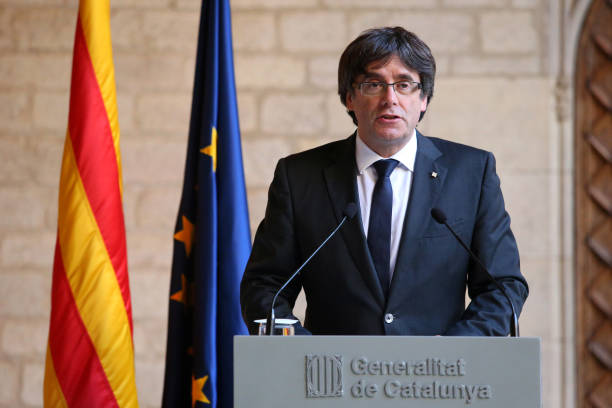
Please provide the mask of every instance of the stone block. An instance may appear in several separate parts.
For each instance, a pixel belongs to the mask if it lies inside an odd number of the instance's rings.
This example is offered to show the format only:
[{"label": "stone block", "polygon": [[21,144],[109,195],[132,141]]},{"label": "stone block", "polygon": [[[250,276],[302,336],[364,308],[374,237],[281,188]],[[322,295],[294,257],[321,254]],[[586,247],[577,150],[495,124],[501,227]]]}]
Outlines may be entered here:
[{"label": "stone block", "polygon": [[127,232],[128,257],[129,269],[138,268],[154,267],[160,269],[165,269],[170,270],[172,258],[173,242],[173,234],[174,228],[170,227],[160,232],[155,232],[148,230],[131,230]]},{"label": "stone block", "polygon": [[273,12],[239,12],[232,15],[233,41],[234,50],[241,51],[268,51],[274,48],[276,44],[276,25]]},{"label": "stone block", "polygon": [[270,56],[266,55],[244,56],[238,55],[235,60],[235,69],[236,81],[238,89],[243,90],[291,89],[300,88],[305,83],[306,73],[306,66],[305,62],[298,58],[287,56]]},{"label": "stone block", "polygon": [[13,49],[16,41],[13,29],[10,22],[12,21],[14,9],[4,8],[0,8],[0,49],[3,50]]},{"label": "stone block", "polygon": [[[43,390],[44,376],[45,369],[44,364],[44,359],[40,359],[40,363],[31,363],[25,364],[22,375],[21,384],[21,400],[28,406],[43,406],[43,393],[39,390]],[[37,390],[39,392],[33,392],[33,390]]]},{"label": "stone block", "polygon": [[184,143],[167,142],[153,140],[149,141],[130,141],[122,144],[122,161],[124,181],[125,185],[131,184],[140,185],[173,186],[179,189],[182,181],[186,148]]},{"label": "stone block", "polygon": [[150,9],[159,8],[168,8],[172,5],[173,1],[171,0],[123,0],[120,4],[121,8],[127,7],[134,8]]},{"label": "stone block", "polygon": [[[150,359],[155,358],[161,360],[165,357],[166,346],[167,320],[158,319],[156,320],[136,320],[134,323],[134,343],[136,358],[146,358]],[[166,307],[165,305],[161,307]]]},{"label": "stone block", "polygon": [[333,135],[328,133],[322,134],[318,136],[307,136],[298,138],[294,143],[295,147],[295,151],[299,151],[299,152],[315,148],[319,146],[339,140],[347,138],[351,133]]},{"label": "stone block", "polygon": [[[549,373],[542,376],[542,406],[551,407],[561,407],[568,404],[566,402],[574,399],[568,398],[566,392],[577,392],[574,390],[570,391],[565,389],[564,385],[570,382],[565,378],[568,368],[564,367],[570,359],[568,355],[573,354],[575,349],[574,343],[567,345],[557,341],[543,338],[541,345],[541,368],[543,373]],[[573,367],[568,370],[575,369]]]},{"label": "stone block", "polygon": [[336,135],[340,138],[347,137],[354,132],[356,127],[353,122],[352,119],[347,112],[347,108],[341,103],[340,98],[336,93],[330,93],[326,99],[327,117],[328,115],[327,128],[328,134]]},{"label": "stone block", "polygon": [[[550,239],[551,245],[550,256],[560,263],[559,269],[566,268],[566,265],[574,265],[573,255],[575,257],[574,237],[568,233],[570,226],[574,224],[575,220],[575,208],[564,203],[573,203],[575,199],[574,192],[574,188],[568,188],[568,184],[573,186],[574,178],[574,172],[564,173],[555,169],[551,169],[549,174],[550,176],[550,202],[560,204],[554,204],[550,210],[550,218],[556,221],[551,222]],[[570,303],[570,300],[563,300]],[[552,146],[555,142],[551,141]],[[554,151],[550,154],[554,155]]]},{"label": "stone block", "polygon": [[27,8],[22,8],[14,13],[13,24],[18,49],[27,50],[54,51],[72,51],[74,40],[74,36],[77,17],[77,7],[48,8],[38,8],[31,7]]},{"label": "stone block", "polygon": [[2,5],[16,5],[20,6],[29,5],[43,5],[47,6],[52,5],[63,5],[68,2],[65,0],[1,0],[0,3]]},{"label": "stone block", "polygon": [[451,58],[447,55],[441,54],[434,55],[436,65],[436,79],[442,76],[446,76],[450,75],[451,71],[450,67],[451,65]]},{"label": "stone block", "polygon": [[[433,13],[411,12],[364,12],[353,13],[350,20],[349,27],[350,38],[356,38],[362,31],[375,27],[399,25],[412,32],[428,44],[434,56],[441,52],[452,54],[462,54],[474,48],[476,21],[471,15],[461,12],[439,12]],[[444,27],[443,31],[439,27]]]},{"label": "stone block", "polygon": [[537,0],[512,0],[512,7],[519,8],[528,8],[533,9],[537,8],[541,1]]},{"label": "stone block", "polygon": [[135,362],[136,378],[136,384],[138,391],[138,395],[139,403],[142,408],[153,407],[159,407],[162,399],[164,380],[164,373],[165,363],[163,359],[160,359],[153,361],[136,358]]},{"label": "stone block", "polygon": [[[2,55],[3,61],[0,65],[0,86],[11,89],[18,88],[34,87],[36,89],[46,89],[61,90],[67,92],[69,88],[72,62],[72,58],[70,53],[54,53],[50,54],[42,53],[12,54],[6,54]],[[5,91],[2,96],[6,95]],[[4,101],[1,106],[5,105]]]},{"label": "stone block", "polygon": [[15,232],[4,236],[0,244],[0,264],[9,267],[32,267],[49,268],[53,263],[53,259],[55,244],[55,232]]},{"label": "stone block", "polygon": [[0,229],[4,231],[19,230],[33,230],[43,227],[45,216],[45,210],[49,201],[56,194],[52,194],[48,189],[29,186],[27,187],[3,187],[0,197],[0,213],[10,215],[0,218]]},{"label": "stone block", "polygon": [[165,356],[166,352],[166,344],[167,320],[147,320],[138,320],[134,322],[134,350],[136,353],[136,358],[145,358],[162,360]]},{"label": "stone block", "polygon": [[[64,146],[64,140],[53,140],[49,138],[39,138],[29,153],[29,167],[31,168],[32,178],[37,183],[48,187],[59,188],[60,175]],[[59,135],[66,135],[66,129],[54,131]],[[67,127],[67,118],[65,118],[64,128]],[[57,201],[57,189],[54,200]]]},{"label": "stone block", "polygon": [[18,395],[20,371],[18,366],[14,362],[2,361],[0,363],[0,373],[1,378],[0,385],[0,403],[7,407],[12,407],[17,406],[17,401]]},{"label": "stone block", "polygon": [[251,233],[253,238],[257,229],[257,228],[264,217],[267,203],[268,195],[268,188],[262,188],[249,188],[247,192],[248,203],[249,209],[249,214]]},{"label": "stone block", "polygon": [[[0,316],[4,318],[17,318],[24,322],[28,319],[34,318],[47,319],[49,315],[49,306],[51,303],[51,263],[49,263],[44,273],[28,271],[27,269],[7,268],[7,273],[0,273]],[[27,292],[27,301],[24,302],[24,288]]]},{"label": "stone block", "polygon": [[19,135],[13,134],[9,134],[6,139],[0,137],[0,182],[4,184],[12,184],[26,182],[30,181],[33,173],[32,169],[33,165],[31,157],[31,150],[20,140]]},{"label": "stone block", "polygon": [[3,352],[13,356],[36,355],[42,357],[46,352],[46,348],[49,329],[49,321],[42,320],[30,321],[11,321],[5,323],[2,336],[2,348]]},{"label": "stone block", "polygon": [[14,130],[15,129],[28,129],[30,126],[32,111],[29,95],[23,92],[5,91],[0,96],[0,121],[3,125],[4,129]]},{"label": "stone block", "polygon": [[261,124],[263,131],[274,134],[279,134],[289,138],[292,134],[308,134],[319,133],[324,130],[325,120],[324,103],[324,96],[317,94],[274,94],[267,97],[263,101],[261,115]]},{"label": "stone block", "polygon": [[195,54],[197,47],[199,17],[198,13],[178,11],[176,12],[164,10],[166,11],[157,11],[145,12],[143,20],[143,32],[149,49],[162,51],[175,51]]},{"label": "stone block", "polygon": [[120,128],[121,140],[125,140],[123,135],[127,135],[135,129],[136,125],[134,119],[134,104],[135,106],[134,96],[127,91],[124,91],[122,87],[117,86],[117,105],[119,124]]},{"label": "stone block", "polygon": [[297,7],[302,8],[311,8],[316,6],[319,0],[232,0],[231,5],[232,9],[256,9],[260,8],[267,9],[272,9],[293,8]]},{"label": "stone block", "polygon": [[[176,8],[180,10],[184,9],[189,10],[196,11],[200,12],[202,4],[202,2],[198,0],[175,0],[175,2]],[[230,7],[233,6],[233,1],[230,5]]]},{"label": "stone block", "polygon": [[258,106],[257,99],[254,93],[239,91],[237,94],[237,100],[241,132],[251,132],[257,129],[258,125]]},{"label": "stone block", "polygon": [[432,101],[428,106],[426,113],[421,121],[417,124],[416,128],[421,134],[429,136],[435,136],[435,133],[431,129],[430,123],[430,119],[432,116],[430,113],[432,104],[435,105],[437,98],[434,90],[434,97]]},{"label": "stone block", "polygon": [[244,140],[242,144],[243,148],[243,156],[245,171],[246,184],[249,188],[256,187],[266,187],[272,182],[275,167],[278,160],[283,157],[287,156],[291,151],[290,145],[287,139],[281,138],[275,139],[253,140]]},{"label": "stone block", "polygon": [[160,130],[165,131],[171,131],[182,134],[187,134],[189,125],[191,105],[191,92],[186,91],[181,93],[150,93],[144,94],[136,98],[135,105],[135,117],[136,125],[143,130],[156,131]]},{"label": "stone block", "polygon": [[181,189],[171,185],[171,187],[156,187],[150,188],[142,193],[136,208],[137,226],[145,228],[159,228],[169,231],[173,230],[178,209],[180,202]]},{"label": "stone block", "polygon": [[175,91],[180,90],[191,91],[193,86],[193,77],[187,77],[182,74],[186,71],[186,64],[193,65],[192,59],[180,55],[159,53],[134,55],[133,53],[126,53],[122,52],[115,55],[115,69],[117,88],[132,93],[140,91],[153,91],[157,90],[166,91]]},{"label": "stone block", "polygon": [[136,183],[128,183],[124,184],[123,195],[123,208],[126,230],[128,233],[128,238],[130,232],[136,228],[136,221],[137,217],[136,210],[140,196],[144,188],[136,185]]},{"label": "stone block", "polygon": [[346,32],[346,18],[344,14],[340,12],[330,11],[321,11],[301,12],[288,12],[280,16],[280,35],[282,48],[289,51],[303,52],[301,51],[340,51],[347,45]]},{"label": "stone block", "polygon": [[69,96],[68,92],[38,92],[34,94],[33,120],[33,124],[36,128],[51,129],[61,131],[65,131],[67,127],[68,122],[69,100]]},{"label": "stone block", "polygon": [[[429,135],[448,139],[492,151],[497,156],[498,168],[518,170],[550,169],[548,116],[550,111],[550,85],[547,79],[495,79],[475,78],[473,79],[439,79],[436,84],[436,93],[426,115]],[[488,120],[474,120],[475,115]]]},{"label": "stone block", "polygon": [[506,0],[443,0],[443,6],[451,8],[452,7],[460,8],[471,7],[485,8],[496,7],[494,8],[503,7],[506,5]]},{"label": "stone block", "polygon": [[308,61],[309,80],[309,84],[315,88],[327,90],[337,90],[338,84],[338,74],[339,56],[332,56],[313,57]]},{"label": "stone block", "polygon": [[126,9],[113,7],[111,10],[111,15],[110,19],[113,48],[114,53],[125,51],[132,54],[136,50],[143,50],[149,48],[149,42],[145,35],[143,28],[144,24],[144,14],[142,10]]},{"label": "stone block", "polygon": [[130,283],[132,304],[133,306],[132,311],[134,320],[139,319],[145,319],[166,320],[167,316],[169,297],[170,270],[155,270],[152,268],[133,268],[130,272]]},{"label": "stone block", "polygon": [[530,292],[527,300],[521,313],[520,321],[521,335],[541,337],[549,341],[553,339],[558,339],[560,328],[560,308],[559,299],[560,287],[559,289],[560,280],[554,269],[555,265],[551,260],[544,258],[530,258],[526,256],[521,256],[521,271],[528,283]]},{"label": "stone block", "polygon": [[520,53],[534,53],[538,51],[538,34],[536,30],[534,18],[530,11],[500,11],[498,12],[487,12],[482,14],[480,21],[479,29],[483,50],[490,53],[497,54]]},{"label": "stone block", "polygon": [[497,75],[501,74],[515,77],[526,75],[536,75],[540,73],[540,60],[534,56],[521,57],[523,56],[510,57],[504,56],[486,56],[482,57],[476,56],[457,56],[453,61],[452,65],[454,74],[465,75]]},{"label": "stone block", "polygon": [[48,197],[46,201],[45,210],[45,219],[44,230],[50,232],[57,232],[58,212],[58,189],[53,189],[48,191]]},{"label": "stone block", "polygon": [[548,256],[551,250],[550,224],[551,220],[549,214],[552,203],[550,199],[551,179],[546,173],[540,172],[498,172],[501,180],[501,186],[504,196],[506,208],[511,217],[512,223],[512,229],[516,238],[521,256],[527,258],[540,258]]},{"label": "stone block", "polygon": [[369,0],[323,0],[324,5],[330,8],[345,8],[349,9],[356,8],[373,8],[380,9],[384,8],[399,9],[414,9],[421,8],[430,9],[436,7],[436,0],[379,0],[375,1]]}]

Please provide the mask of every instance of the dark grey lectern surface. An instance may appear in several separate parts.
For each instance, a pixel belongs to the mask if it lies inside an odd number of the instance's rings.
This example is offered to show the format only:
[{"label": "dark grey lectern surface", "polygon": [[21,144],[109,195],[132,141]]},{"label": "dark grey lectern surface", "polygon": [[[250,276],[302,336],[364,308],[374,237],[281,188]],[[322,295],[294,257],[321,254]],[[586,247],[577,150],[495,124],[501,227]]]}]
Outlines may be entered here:
[{"label": "dark grey lectern surface", "polygon": [[234,395],[235,407],[306,407],[311,408],[334,407],[416,407],[541,408],[540,338],[363,336],[303,336],[277,337],[235,336],[234,341]]}]

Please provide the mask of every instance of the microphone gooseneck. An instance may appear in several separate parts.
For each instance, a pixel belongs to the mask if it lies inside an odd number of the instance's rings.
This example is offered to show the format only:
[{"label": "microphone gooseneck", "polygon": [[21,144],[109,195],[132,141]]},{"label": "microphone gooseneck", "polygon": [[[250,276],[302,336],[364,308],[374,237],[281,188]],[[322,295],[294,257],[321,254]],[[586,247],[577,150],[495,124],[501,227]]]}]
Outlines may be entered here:
[{"label": "microphone gooseneck", "polygon": [[270,313],[267,318],[266,327],[266,335],[274,335],[275,317],[274,307],[278,296],[309,262],[318,252],[336,233],[340,229],[347,219],[350,220],[356,215],[358,208],[354,202],[350,202],[346,206],[343,212],[343,218],[333,231],[328,236],[302,264],[279,289],[275,294],[272,301]]},{"label": "microphone gooseneck", "polygon": [[473,260],[477,262],[480,267],[484,270],[490,281],[494,283],[496,287],[500,290],[507,300],[510,305],[512,312],[512,317],[510,331],[510,335],[513,337],[520,337],[519,330],[518,316],[517,315],[513,303],[504,288],[491,274],[482,262],[464,242],[454,230],[447,222],[447,218],[444,212],[437,208],[431,208],[431,215],[435,221],[446,226],[451,233],[460,244],[468,253]]}]

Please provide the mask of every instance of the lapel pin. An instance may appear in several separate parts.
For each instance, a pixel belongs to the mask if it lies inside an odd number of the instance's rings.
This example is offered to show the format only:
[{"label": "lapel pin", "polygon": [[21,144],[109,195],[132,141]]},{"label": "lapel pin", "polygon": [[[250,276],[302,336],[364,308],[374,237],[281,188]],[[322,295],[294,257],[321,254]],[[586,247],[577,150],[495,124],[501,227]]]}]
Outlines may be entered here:
[{"label": "lapel pin", "polygon": [[433,178],[437,178],[438,174],[438,173],[434,171],[435,172],[431,172],[431,177]]}]

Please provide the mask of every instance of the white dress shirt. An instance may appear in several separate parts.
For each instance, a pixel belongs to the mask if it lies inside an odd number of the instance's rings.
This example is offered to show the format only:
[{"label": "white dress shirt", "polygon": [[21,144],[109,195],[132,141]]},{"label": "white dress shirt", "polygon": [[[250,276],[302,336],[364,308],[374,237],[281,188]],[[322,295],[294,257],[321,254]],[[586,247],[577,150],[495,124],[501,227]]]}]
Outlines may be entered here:
[{"label": "white dress shirt", "polygon": [[[417,149],[417,142],[416,131],[413,131],[411,138],[401,150],[389,158],[397,160],[399,164],[390,175],[390,179],[393,191],[392,216],[390,250],[390,273],[393,277],[404,220],[408,204]],[[357,183],[362,221],[366,238],[368,233],[370,210],[373,190],[378,177],[376,171],[371,165],[379,160],[385,159],[372,150],[357,135],[356,140],[356,162],[358,171],[357,178]]]}]

